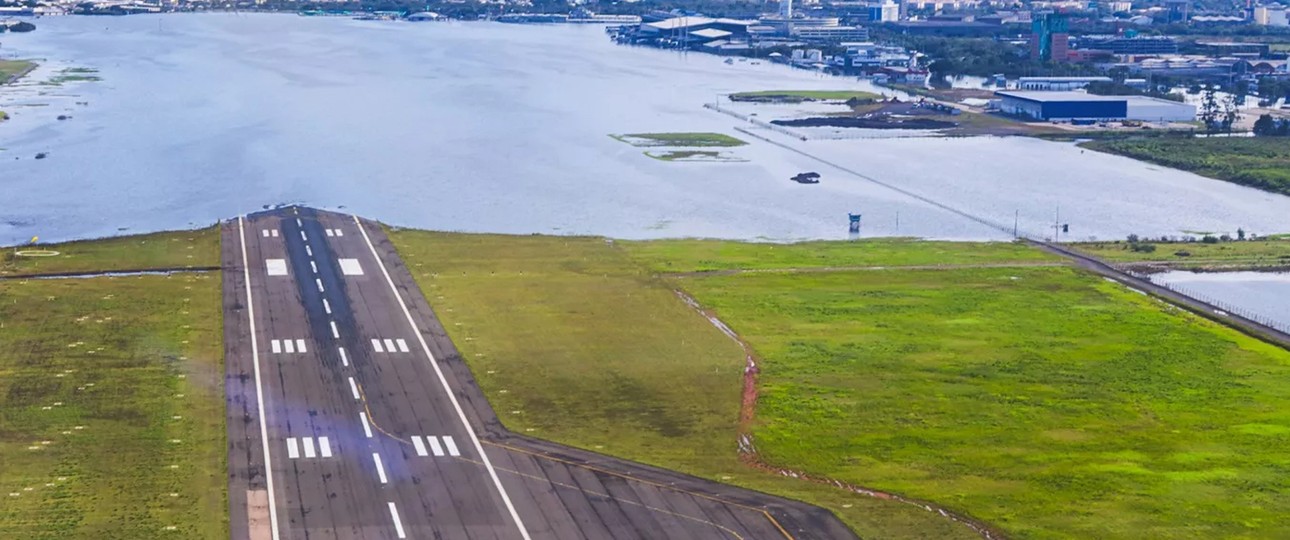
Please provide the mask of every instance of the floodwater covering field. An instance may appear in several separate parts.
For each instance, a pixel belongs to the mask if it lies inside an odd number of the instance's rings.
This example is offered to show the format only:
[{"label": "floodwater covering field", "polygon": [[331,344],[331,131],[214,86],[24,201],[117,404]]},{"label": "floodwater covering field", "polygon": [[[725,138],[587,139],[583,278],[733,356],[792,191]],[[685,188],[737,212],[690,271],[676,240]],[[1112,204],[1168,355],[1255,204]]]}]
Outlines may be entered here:
[{"label": "floodwater covering field", "polygon": [[1290,278],[1290,272],[1263,272],[1251,271],[1229,272],[1206,272],[1170,271],[1151,275],[1154,282],[1166,284],[1187,294],[1228,305],[1237,306],[1251,314],[1274,321],[1281,328],[1290,328]]},{"label": "floodwater covering field", "polygon": [[[817,161],[812,155],[976,215],[1042,235],[1057,213],[1071,224],[1070,239],[1176,234],[1189,230],[1276,232],[1290,209],[1290,199],[1063,144],[1013,138],[801,141],[778,135],[788,149],[734,131],[740,120],[701,107],[724,93],[773,89],[877,90],[871,84],[759,62],[723,63],[720,57],[613,45],[597,27],[508,25],[493,23],[412,23],[225,13],[103,18],[46,18],[36,32],[6,37],[4,56],[44,59],[46,65],[17,87],[0,89],[0,106],[14,115],[0,127],[0,245],[23,241],[36,234],[50,241],[195,226],[274,204],[299,203],[350,210],[387,222],[430,229],[519,233],[590,233],[622,238],[691,236],[771,240],[846,238],[847,212],[862,213],[862,236],[917,236],[950,239],[1007,239],[1010,235]],[[653,159],[607,135],[645,132],[721,132],[752,143],[731,152],[740,161],[697,163]],[[39,84],[71,66],[95,69],[100,81]],[[822,184],[803,187],[788,178],[803,171],[820,171]]]}]

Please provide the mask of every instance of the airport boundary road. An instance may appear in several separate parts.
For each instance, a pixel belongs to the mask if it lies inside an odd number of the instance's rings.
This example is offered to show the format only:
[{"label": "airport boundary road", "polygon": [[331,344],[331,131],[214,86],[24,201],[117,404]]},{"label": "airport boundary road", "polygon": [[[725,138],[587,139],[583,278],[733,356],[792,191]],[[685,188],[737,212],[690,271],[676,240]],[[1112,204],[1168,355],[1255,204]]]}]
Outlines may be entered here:
[{"label": "airport boundary road", "polygon": [[420,538],[557,539],[856,538],[834,515],[816,507],[510,433],[503,428],[437,318],[379,225],[357,217],[293,207],[249,215],[222,224],[228,419],[230,527],[232,538]]}]

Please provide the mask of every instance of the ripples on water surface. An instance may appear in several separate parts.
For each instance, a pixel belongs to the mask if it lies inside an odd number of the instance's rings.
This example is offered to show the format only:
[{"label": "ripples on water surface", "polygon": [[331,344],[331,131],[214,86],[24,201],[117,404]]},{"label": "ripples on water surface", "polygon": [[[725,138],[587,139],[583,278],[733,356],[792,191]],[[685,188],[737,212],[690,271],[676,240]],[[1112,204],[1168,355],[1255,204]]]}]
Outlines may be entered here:
[{"label": "ripples on water surface", "polygon": [[[160,16],[43,18],[36,33],[6,35],[4,55],[46,58],[46,64],[27,85],[0,90],[0,108],[17,113],[0,131],[0,245],[39,235],[51,241],[203,224],[275,203],[294,202],[351,210],[395,224],[437,229],[518,233],[593,233],[625,238],[692,236],[781,240],[846,237],[846,213],[864,213],[864,235],[906,235],[961,239],[1007,238],[1001,233],[762,141],[733,151],[747,163],[665,163],[606,136],[611,133],[662,131],[732,131],[738,120],[700,107],[720,93],[762,89],[874,89],[866,83],[748,61],[725,65],[719,57],[616,46],[595,26],[509,26],[495,23],[397,23],[276,15],[185,14]],[[1022,139],[796,141],[780,139],[798,149],[1008,225],[1019,212],[1022,229],[1042,233],[1058,207],[1074,238],[1244,229],[1260,233],[1286,229],[1279,218],[1290,214],[1290,199],[1053,143]],[[103,81],[42,88],[32,82],[71,65],[97,68]],[[800,187],[787,177],[811,169],[825,174],[821,185]]]}]

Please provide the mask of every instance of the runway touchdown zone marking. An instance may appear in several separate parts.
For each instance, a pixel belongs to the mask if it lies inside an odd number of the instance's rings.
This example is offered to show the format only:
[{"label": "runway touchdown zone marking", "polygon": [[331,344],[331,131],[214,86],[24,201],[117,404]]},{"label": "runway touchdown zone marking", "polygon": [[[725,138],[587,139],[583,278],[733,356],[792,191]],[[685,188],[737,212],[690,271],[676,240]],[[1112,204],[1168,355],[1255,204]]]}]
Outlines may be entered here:
[{"label": "runway touchdown zone marking", "polygon": [[364,275],[364,272],[358,259],[348,258],[337,259],[343,275]]},{"label": "runway touchdown zone marking", "polygon": [[298,459],[302,457],[306,459],[310,459],[318,457],[327,458],[333,457],[333,452],[329,438],[324,436],[316,438],[312,437],[290,437],[286,439],[288,457],[291,459]]},{"label": "runway touchdown zone marking", "polygon": [[266,238],[271,237],[275,237],[273,238],[279,237],[279,231],[276,229],[263,229],[262,232],[262,236]]},{"label": "runway touchdown zone marking", "polygon": [[393,353],[397,352],[409,354],[410,350],[407,343],[404,339],[372,338],[371,343],[375,352],[380,353]]},{"label": "runway touchdown zone marking", "polygon": [[431,453],[436,457],[442,457],[446,455],[457,457],[461,455],[459,450],[452,436],[442,436],[442,446],[440,442],[440,437],[432,436],[425,436],[423,441],[422,437],[418,436],[411,437],[417,455],[423,457],[428,457]]},{"label": "runway touchdown zone marking", "polygon": [[274,339],[270,341],[272,353],[276,354],[287,353],[308,353],[306,343],[304,339]]},{"label": "runway touchdown zone marking", "polygon": [[267,276],[284,276],[288,275],[287,265],[285,259],[265,259]]}]

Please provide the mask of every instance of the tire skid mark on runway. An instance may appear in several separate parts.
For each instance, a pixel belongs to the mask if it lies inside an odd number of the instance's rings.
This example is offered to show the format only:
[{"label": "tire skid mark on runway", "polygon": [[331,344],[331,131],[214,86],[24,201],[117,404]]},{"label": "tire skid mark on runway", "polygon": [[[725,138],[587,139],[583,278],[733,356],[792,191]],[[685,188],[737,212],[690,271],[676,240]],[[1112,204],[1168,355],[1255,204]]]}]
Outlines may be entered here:
[{"label": "tire skid mark on runway", "polygon": [[[598,467],[561,458],[547,454],[528,450],[501,443],[481,439],[481,443],[506,450],[579,468],[624,479],[633,482],[638,482],[658,488],[688,495],[762,514],[787,540],[797,540],[765,509],[747,505],[703,493],[695,492]],[[555,485],[560,483],[553,480],[538,478],[543,481],[549,482]],[[523,476],[531,476],[517,471],[506,471]],[[472,461],[467,458],[459,457],[458,459]],[[691,519],[699,520],[688,516],[681,516]],[[632,501],[624,501],[639,504]]]},{"label": "tire skid mark on runway", "polygon": [[[556,486],[607,499],[640,507],[652,511],[665,514],[718,528],[737,540],[744,540],[744,537],[734,530],[714,522],[701,518],[680,513],[667,509],[655,507],[644,503],[618,497],[608,493],[604,493],[554,480],[548,477],[544,477],[509,469],[504,467],[494,466],[497,470]],[[482,462],[465,457],[457,457],[456,459],[477,465],[483,466]],[[630,480],[635,480],[634,478],[624,477]],[[485,441],[480,441],[486,444],[491,444]]]}]

